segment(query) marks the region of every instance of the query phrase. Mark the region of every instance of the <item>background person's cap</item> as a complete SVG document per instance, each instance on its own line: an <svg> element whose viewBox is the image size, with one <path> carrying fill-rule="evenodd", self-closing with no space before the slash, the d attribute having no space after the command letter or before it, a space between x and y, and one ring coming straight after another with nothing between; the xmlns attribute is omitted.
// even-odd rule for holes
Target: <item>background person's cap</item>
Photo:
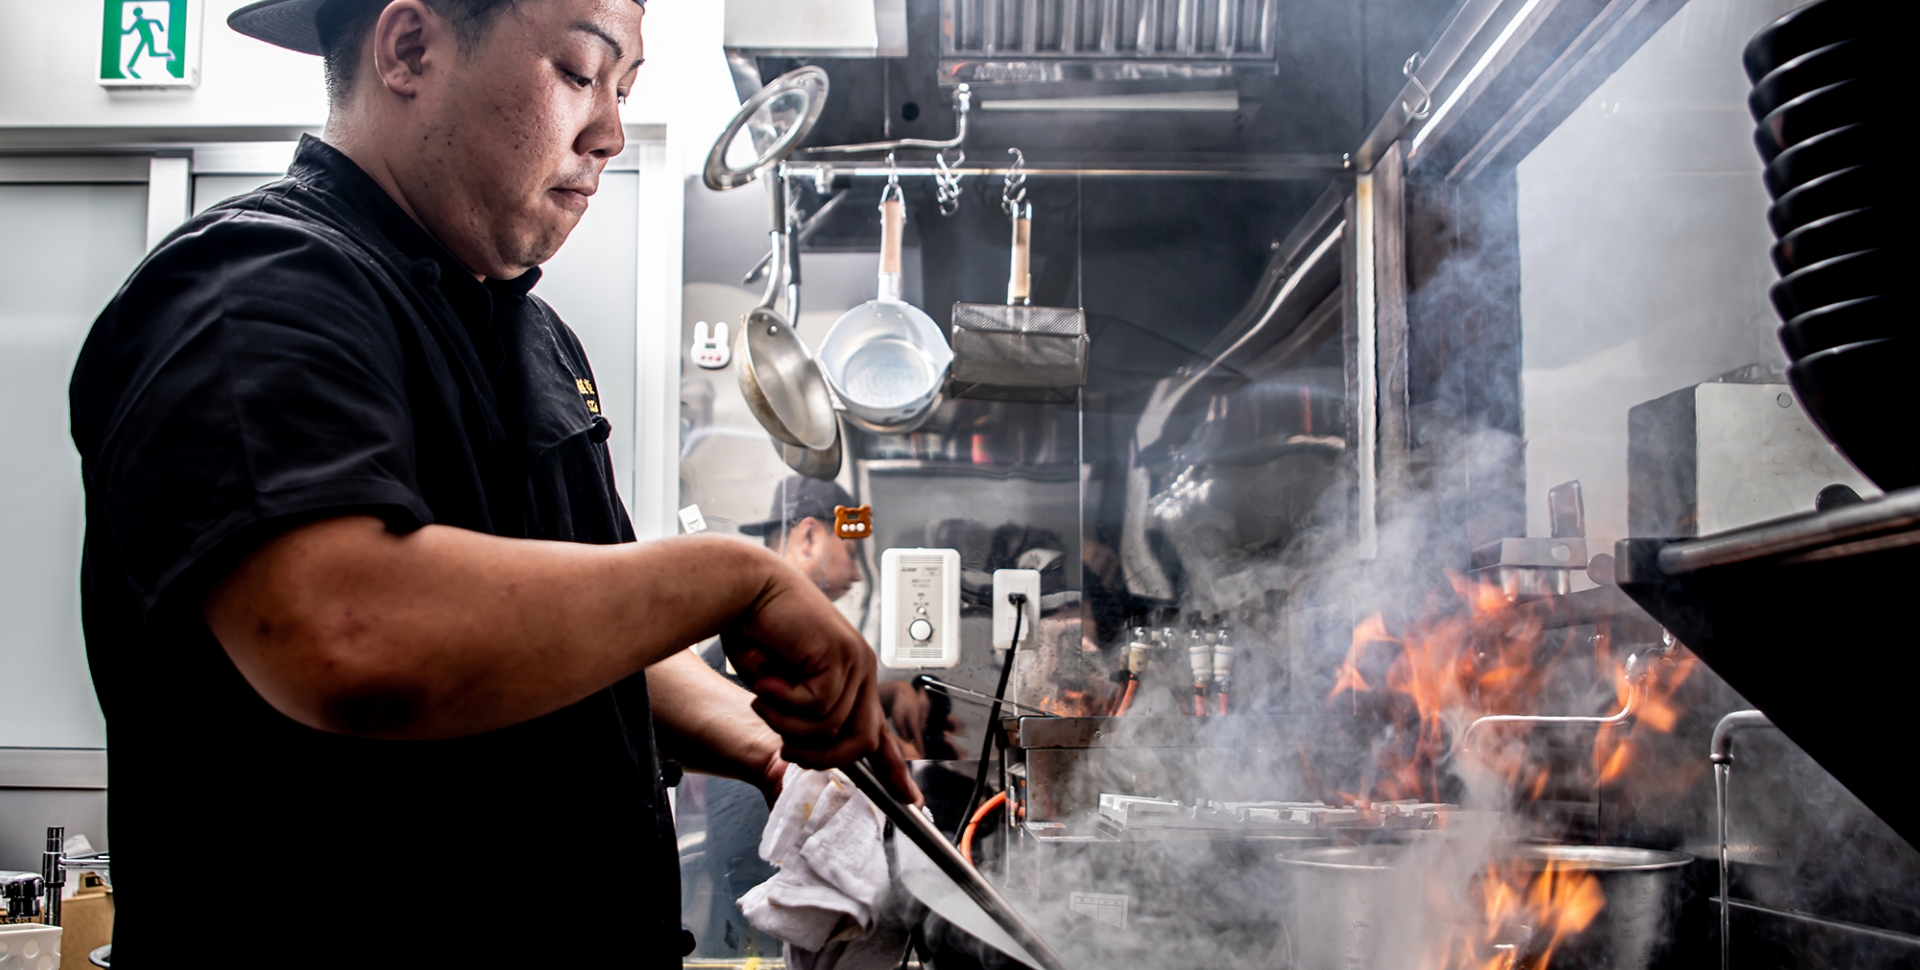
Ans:
<svg viewBox="0 0 1920 970"><path fill-rule="evenodd" d="M257 0L232 12L227 19L228 26L241 34L298 52L317 56L323 54L318 28L318 11L328 0Z"/></svg>
<svg viewBox="0 0 1920 970"><path fill-rule="evenodd" d="M770 506L769 519L741 525L738 530L743 534L762 536L773 530L789 526L804 518L818 518L830 523L835 519L834 510L836 506L854 507L855 503L849 493L836 483L819 480L803 476L792 476L776 486Z"/></svg>

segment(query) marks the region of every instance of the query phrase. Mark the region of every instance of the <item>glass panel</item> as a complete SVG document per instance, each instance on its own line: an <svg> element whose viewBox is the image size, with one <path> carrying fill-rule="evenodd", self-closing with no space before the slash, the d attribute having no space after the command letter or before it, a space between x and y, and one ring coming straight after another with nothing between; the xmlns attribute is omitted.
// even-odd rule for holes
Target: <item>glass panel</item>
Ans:
<svg viewBox="0 0 1920 970"><path fill-rule="evenodd" d="M1751 34L1798 3L1692 0L1520 165L1518 171L1529 534L1548 535L1547 490L1575 478L1584 488L1589 549L1606 552L1625 535L1705 534L1812 508L1819 488L1837 482L1878 494L1813 428L1785 382L1783 354L1767 292L1777 275L1768 258L1767 206L1739 54ZM1695 411L1697 450L1631 449L1637 419L1643 443L1656 428L1680 420L1682 410ZM1685 468L1696 474L1697 495L1686 499L1672 490Z"/></svg>
<svg viewBox="0 0 1920 970"><path fill-rule="evenodd" d="M78 585L84 507L79 460L69 436L67 387L77 353L95 317L145 253L146 185L0 185L0 224L11 230L0 237L0 289L9 295L0 306L0 406L9 417L0 434L0 551L0 694L0 746L104 748L106 735L87 667L79 620Z"/></svg>

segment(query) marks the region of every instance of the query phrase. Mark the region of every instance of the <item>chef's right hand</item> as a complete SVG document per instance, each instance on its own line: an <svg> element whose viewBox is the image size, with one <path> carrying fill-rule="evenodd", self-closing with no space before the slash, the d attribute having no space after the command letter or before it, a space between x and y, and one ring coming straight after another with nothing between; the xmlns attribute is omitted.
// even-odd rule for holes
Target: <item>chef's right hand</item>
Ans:
<svg viewBox="0 0 1920 970"><path fill-rule="evenodd" d="M841 768L873 753L887 787L904 800L918 805L922 799L912 780L899 746L887 728L878 693L876 659L872 648L812 582L783 562L777 564L757 601L723 636L723 647L748 689L755 693L754 709L784 740L782 758L811 769Z"/></svg>

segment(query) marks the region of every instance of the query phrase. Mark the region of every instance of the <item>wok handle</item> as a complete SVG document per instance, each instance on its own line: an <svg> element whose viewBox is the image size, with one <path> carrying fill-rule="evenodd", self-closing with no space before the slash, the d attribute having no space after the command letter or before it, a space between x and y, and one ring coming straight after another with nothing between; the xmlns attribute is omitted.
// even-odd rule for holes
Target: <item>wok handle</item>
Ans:
<svg viewBox="0 0 1920 970"><path fill-rule="evenodd" d="M881 218L881 256L878 280L878 297L882 300L899 301L902 290L902 251L905 217L903 199L886 197L880 206Z"/></svg>
<svg viewBox="0 0 1920 970"><path fill-rule="evenodd" d="M856 762L843 769L855 786L886 815L896 828L919 848L978 905L1016 941L1043 964L1044 970L1067 970L1067 965L1051 947L970 863L932 825L921 813L899 802L886 789L865 762Z"/></svg>
<svg viewBox="0 0 1920 970"><path fill-rule="evenodd" d="M1022 203L1015 209L1012 221L1011 262L1007 301L1008 305L1030 305L1030 264L1032 203Z"/></svg>

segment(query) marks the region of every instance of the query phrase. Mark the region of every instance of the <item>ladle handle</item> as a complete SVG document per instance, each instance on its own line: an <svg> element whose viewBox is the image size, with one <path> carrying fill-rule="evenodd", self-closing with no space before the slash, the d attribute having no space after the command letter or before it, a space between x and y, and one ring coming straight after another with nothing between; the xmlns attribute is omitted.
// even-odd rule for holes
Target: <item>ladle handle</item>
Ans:
<svg viewBox="0 0 1920 970"><path fill-rule="evenodd" d="M901 292L902 254L905 215L903 200L895 198L886 198L881 205L881 257L879 273L879 300L899 300Z"/></svg>
<svg viewBox="0 0 1920 970"><path fill-rule="evenodd" d="M1019 204L1014 211L1012 222L1011 260L1007 300L1008 305L1030 305L1030 263L1032 203Z"/></svg>

